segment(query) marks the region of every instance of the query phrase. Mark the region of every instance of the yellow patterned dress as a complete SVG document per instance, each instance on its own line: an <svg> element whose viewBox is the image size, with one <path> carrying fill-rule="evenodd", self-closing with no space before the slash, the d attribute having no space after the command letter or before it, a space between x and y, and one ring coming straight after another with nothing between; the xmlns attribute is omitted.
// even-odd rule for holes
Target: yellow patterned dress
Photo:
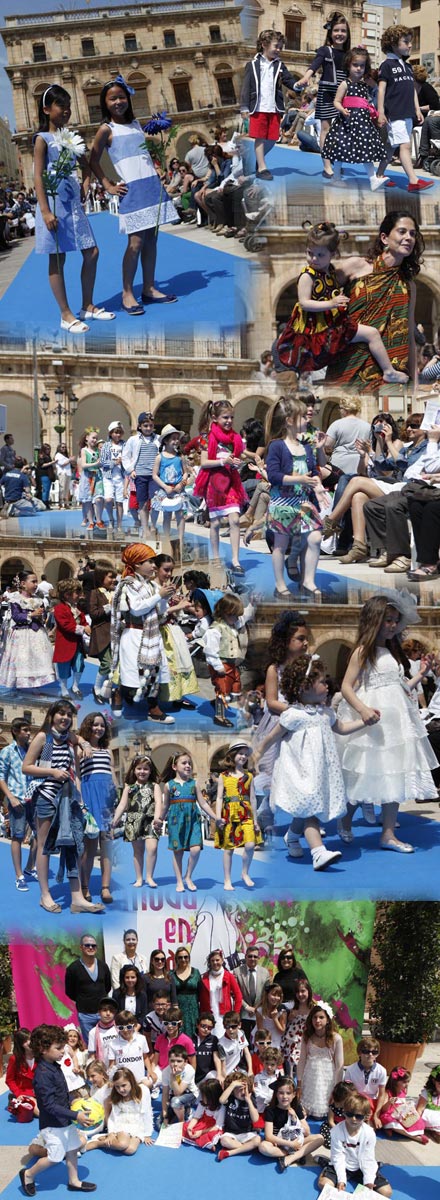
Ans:
<svg viewBox="0 0 440 1200"><path fill-rule="evenodd" d="M280 360L284 367L301 373L323 368L336 359L350 344L357 331L358 321L347 314L348 309L330 308L319 311L307 312L298 301L294 307L289 321L277 342L277 352ZM301 270L299 278L304 275L309 276L312 282L312 299L317 301L330 300L341 292L341 288L337 280L334 268L331 263L325 272L306 266Z"/></svg>
<svg viewBox="0 0 440 1200"><path fill-rule="evenodd" d="M250 791L253 777L251 772L246 771L240 777L225 771L221 776L224 790L221 817L227 823L221 831L216 828L214 844L216 848L231 850L242 847L247 844L254 843L261 846L263 839L261 832L254 829L254 821L250 799Z"/></svg>

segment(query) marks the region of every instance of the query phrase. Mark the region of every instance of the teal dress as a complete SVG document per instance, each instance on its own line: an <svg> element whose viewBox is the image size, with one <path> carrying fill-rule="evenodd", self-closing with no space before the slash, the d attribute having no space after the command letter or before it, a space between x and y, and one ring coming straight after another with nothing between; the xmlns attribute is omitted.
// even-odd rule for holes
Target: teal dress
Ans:
<svg viewBox="0 0 440 1200"><path fill-rule="evenodd" d="M196 1028L199 1017L199 1011L198 992L201 979L200 973L196 968L192 968L190 974L187 979L181 980L174 970L170 973L175 982L176 992L176 1001L182 1013L182 1024L183 1032L194 1041L196 1033Z"/></svg>
<svg viewBox="0 0 440 1200"><path fill-rule="evenodd" d="M168 835L168 845L171 850L183 851L188 850L193 846L201 846L203 840L200 814L197 804L196 780L192 779L180 784L175 780L171 780L169 784L170 805L167 813Z"/></svg>

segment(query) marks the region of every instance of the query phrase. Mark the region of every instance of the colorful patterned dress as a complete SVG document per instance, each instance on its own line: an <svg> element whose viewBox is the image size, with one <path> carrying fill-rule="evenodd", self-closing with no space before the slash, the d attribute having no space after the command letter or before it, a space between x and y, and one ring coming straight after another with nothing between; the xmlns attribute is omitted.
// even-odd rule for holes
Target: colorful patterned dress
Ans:
<svg viewBox="0 0 440 1200"><path fill-rule="evenodd" d="M254 827L254 821L250 799L250 792L252 781L252 773L246 771L239 777L226 772L221 775L224 791L221 816L227 823L221 832L216 828L214 843L215 848L231 850L242 847L247 844L254 843L261 846L263 839L261 832L256 833Z"/></svg>
<svg viewBox="0 0 440 1200"><path fill-rule="evenodd" d="M291 317L277 342L277 352L283 366L300 374L320 369L335 361L351 342L357 331L358 322L352 315L348 316L348 309L330 308L320 311L307 312L298 301L294 307ZM326 272L318 271L307 265L300 272L299 279L306 274L312 281L312 290L311 299L318 301L330 300L341 292L334 268L331 263Z"/></svg>
<svg viewBox="0 0 440 1200"><path fill-rule="evenodd" d="M410 284L402 275L399 267L387 268L380 256L374 260L372 273L351 283L348 316L357 323L367 324L379 330L393 367L408 372L409 345L409 330L408 323L410 300ZM326 383L333 383L356 392L376 392L383 382L380 368L370 354L366 343L357 343L345 349L341 348L337 361L330 364L326 376Z"/></svg>
<svg viewBox="0 0 440 1200"><path fill-rule="evenodd" d="M200 812L197 805L197 793L195 780L191 779L183 783L173 780L168 783L170 802L167 815L169 849L175 851L185 851L194 846L201 846L203 842Z"/></svg>

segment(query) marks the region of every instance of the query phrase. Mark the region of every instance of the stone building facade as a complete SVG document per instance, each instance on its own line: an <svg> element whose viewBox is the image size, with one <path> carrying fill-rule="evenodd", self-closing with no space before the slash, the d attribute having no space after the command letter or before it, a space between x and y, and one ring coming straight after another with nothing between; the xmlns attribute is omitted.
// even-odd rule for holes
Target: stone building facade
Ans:
<svg viewBox="0 0 440 1200"><path fill-rule="evenodd" d="M411 60L412 64L419 63L427 68L429 77L437 79L440 75L440 42L439 7L438 0L402 0L400 22L410 28L413 36Z"/></svg>
<svg viewBox="0 0 440 1200"><path fill-rule="evenodd" d="M99 96L103 84L120 73L135 90L133 101L135 116L143 122L152 112L167 110L180 129L173 150L182 157L188 148L188 135L198 132L209 138L213 124L220 121L231 125L237 114L242 64L246 57L240 20L240 8L229 0L175 0L165 5L160 3L123 5L117 8L69 9L7 16L1 31L7 53L7 73L12 85L16 127L16 141L21 152L26 186L32 182L32 136L38 126L38 106L41 95L50 82L59 82L72 96L71 126L80 131L87 145L91 144L101 119Z"/></svg>

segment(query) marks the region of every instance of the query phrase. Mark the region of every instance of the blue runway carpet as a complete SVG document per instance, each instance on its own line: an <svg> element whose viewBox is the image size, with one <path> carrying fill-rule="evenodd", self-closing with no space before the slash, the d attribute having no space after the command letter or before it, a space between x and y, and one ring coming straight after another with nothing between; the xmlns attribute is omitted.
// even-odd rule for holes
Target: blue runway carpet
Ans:
<svg viewBox="0 0 440 1200"><path fill-rule="evenodd" d="M117 1197L129 1188L133 1195L143 1196L147 1185L149 1194L158 1198L176 1196L181 1200L194 1200L195 1195L213 1194L224 1195L226 1188L229 1200L243 1200L250 1195L255 1200L266 1200L272 1189L281 1190L286 1197L294 1195L300 1200L316 1200L319 1166L297 1167L279 1177L274 1164L255 1153L251 1156L247 1154L217 1164L213 1155L183 1145L177 1150L141 1146L134 1157L128 1159L118 1154L95 1150L79 1158L79 1177L96 1183L100 1197ZM383 1170L393 1189L393 1200L437 1200L440 1184L440 1167L425 1168L387 1165ZM26 1146L37 1129L36 1120L29 1125L19 1125L7 1117L2 1104L0 1112L0 1134L3 1145ZM66 1193L66 1169L62 1163L51 1168L37 1180L37 1195ZM16 1200L22 1192L16 1177L3 1192L5 1200ZM380 1138L376 1147L380 1157ZM194 1187L196 1172L197 1192Z"/></svg>
<svg viewBox="0 0 440 1200"><path fill-rule="evenodd" d="M138 336L144 330L159 333L164 329L169 337L190 335L196 326L215 331L240 325L245 319L244 296L248 295L250 267L246 262L220 250L210 249L194 239L189 230L188 239L165 232L159 233L156 284L164 292L177 294L178 302L170 305L149 304L143 317L129 317L121 308L121 264L127 240L119 235L116 220L106 213L91 217L92 226L100 251L94 297L96 303L116 313L116 321L91 321L86 343L131 336L130 330ZM6 333L9 327L17 337L21 334L50 338L64 337L59 328L59 311L49 287L47 256L33 252L25 262L0 302L0 323ZM82 259L79 252L66 255L65 277L68 297L73 313L78 313L81 306L80 274ZM141 278L139 272L135 280L135 295L141 294ZM79 347L84 346L84 334L76 338Z"/></svg>
<svg viewBox="0 0 440 1200"><path fill-rule="evenodd" d="M40 893L38 882L30 882L28 893L16 893L9 844L2 841L0 845L0 931L7 928L10 937L16 932L22 934L34 931L56 933L57 929L67 925L80 929L84 924L84 915L70 915L70 891L67 880L60 884L55 883L59 858L52 856L49 880L52 897L62 905L62 914L49 914L39 905ZM114 863L111 888L114 899L113 904L105 906L105 912L92 917L94 923L104 920L108 925L117 914L135 912L142 907L145 898L153 894L146 884L140 889L134 888L133 854L131 846L118 837L114 844ZM244 902L252 898L256 901L268 898L272 893L270 865L265 852L257 852L254 857L250 873L255 885L251 891L241 880L241 855L233 855L232 874L235 899ZM227 895L223 890L222 852L209 843L203 849L193 877L199 895L217 895L221 898ZM158 889L154 894L172 904L176 902L176 883L167 836L160 838L157 864L154 876ZM100 902L100 873L95 866L91 877L90 890L94 901ZM185 890L185 896L193 895Z"/></svg>
<svg viewBox="0 0 440 1200"><path fill-rule="evenodd" d="M267 155L267 164L274 177L275 184L283 184L297 193L297 202L300 203L301 193L306 191L316 201L324 189L333 197L335 203L343 202L344 194L350 192L350 185L356 188L360 186L365 194L373 197L375 202L382 191L371 193L368 180L362 165L348 164L344 166L344 175L345 185L328 183L323 180L321 156L316 153L311 153L276 145ZM391 166L387 171L387 176L395 185L393 191L407 194L407 179L402 171ZM426 172L417 172L417 175L434 185L422 192L423 196L436 202L440 195L440 181ZM391 190L384 186L384 193Z"/></svg>
<svg viewBox="0 0 440 1200"><path fill-rule="evenodd" d="M347 898L377 900L438 900L438 880L440 868L440 822L423 815L424 809L421 805L418 814L400 811L398 838L415 846L414 854L404 854L382 850L379 845L380 826L369 827L360 818L353 822L354 841L349 845L342 843L337 833L335 820L328 823L325 844L328 849L341 851L342 857L324 871L316 872L312 869L310 853L303 838L304 857L297 859L289 859L283 837L289 825L287 813L276 810L276 835L272 841L270 871L276 881L277 890L282 894L287 893L317 900L330 900Z"/></svg>

